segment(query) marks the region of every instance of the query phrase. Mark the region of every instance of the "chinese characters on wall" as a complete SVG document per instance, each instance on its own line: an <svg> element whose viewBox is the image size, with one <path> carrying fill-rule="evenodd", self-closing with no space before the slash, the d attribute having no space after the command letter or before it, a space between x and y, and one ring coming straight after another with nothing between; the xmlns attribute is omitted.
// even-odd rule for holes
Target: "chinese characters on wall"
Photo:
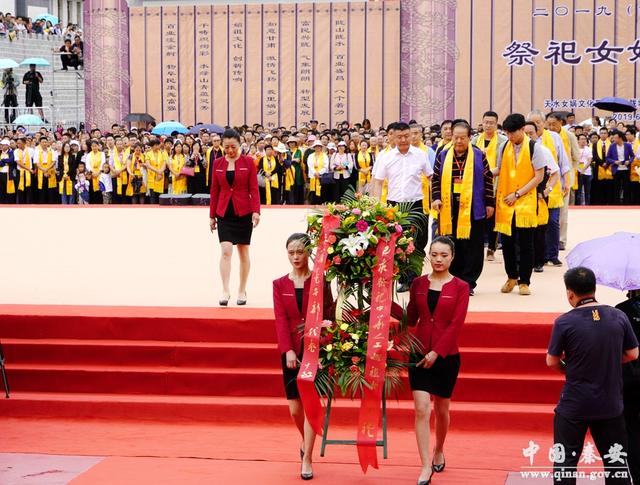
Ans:
<svg viewBox="0 0 640 485"><path fill-rule="evenodd" d="M211 44L212 40L211 35L211 17L210 8L199 7L196 16L196 81L195 85L196 89L196 120L209 120L211 117L212 81L211 50Z"/></svg>
<svg viewBox="0 0 640 485"><path fill-rule="evenodd" d="M312 101L313 99L313 38L314 34L313 29L313 18L311 9L303 7L298 11L297 42L297 57L296 62L298 79L296 92L297 100L297 118L301 120L310 119L313 117Z"/></svg>
<svg viewBox="0 0 640 485"><path fill-rule="evenodd" d="M162 20L162 32L163 36L162 40L163 64L163 118L166 120L178 120L179 116L178 112L179 94L179 80L178 24L177 9L164 9Z"/></svg>
<svg viewBox="0 0 640 485"><path fill-rule="evenodd" d="M332 88L331 97L332 101L331 112L331 125L347 119L347 109L346 111L348 80L347 76L348 50L348 37L347 9L341 5L333 8L332 29L332 37L333 41L332 50Z"/></svg>
<svg viewBox="0 0 640 485"><path fill-rule="evenodd" d="M598 45L588 46L581 51L576 40L550 40L547 45L546 52L542 57L543 60L550 62L555 66L561 64L576 65L587 61L592 64L608 63L617 64L622 60L631 63L637 63L640 59L640 39L636 39L632 44L624 46L613 45L609 39L603 39ZM542 54L540 50L535 48L530 41L523 41L513 40L501 54L509 66L533 66L537 58ZM628 57L621 59L623 53L628 53Z"/></svg>
<svg viewBox="0 0 640 485"><path fill-rule="evenodd" d="M263 122L265 127L274 128L279 125L279 41L278 12L277 7L268 8L264 13L263 52Z"/></svg>

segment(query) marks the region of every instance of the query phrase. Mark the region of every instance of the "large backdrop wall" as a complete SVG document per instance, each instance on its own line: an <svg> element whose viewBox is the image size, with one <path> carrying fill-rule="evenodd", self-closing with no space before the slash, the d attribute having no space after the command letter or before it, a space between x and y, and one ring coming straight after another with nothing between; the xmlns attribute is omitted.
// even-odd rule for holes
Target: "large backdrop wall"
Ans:
<svg viewBox="0 0 640 485"><path fill-rule="evenodd" d="M533 108L571 110L581 118L590 117L595 99L615 95L635 100L639 96L637 66L640 56L638 17L640 6L637 0L400 0L356 2L209 5L181 3L159 7L128 7L126 0L88 0L84 2L87 35L86 120L104 127L121 120L130 112L147 112L159 120L177 120L190 125L198 122L236 125L259 122L266 126L296 125L313 118L331 125L344 120L370 119L375 126L401 118L430 123L454 116L465 117L477 124L485 110L492 109L504 116L512 111L526 112Z"/></svg>

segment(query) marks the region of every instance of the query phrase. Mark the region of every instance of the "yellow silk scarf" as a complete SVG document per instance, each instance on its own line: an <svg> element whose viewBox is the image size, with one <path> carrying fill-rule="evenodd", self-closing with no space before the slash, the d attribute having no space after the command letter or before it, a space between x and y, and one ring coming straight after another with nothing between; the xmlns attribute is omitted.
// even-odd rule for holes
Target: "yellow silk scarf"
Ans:
<svg viewBox="0 0 640 485"><path fill-rule="evenodd" d="M573 166L571 146L568 134L564 129L561 129L559 133L565 149L565 152L569 159L569 160ZM572 174L573 178L572 185L572 190L578 190L578 168L572 169Z"/></svg>
<svg viewBox="0 0 640 485"><path fill-rule="evenodd" d="M115 147L113 153L114 167L117 171L127 167L123 162L126 158L127 154L126 149L122 158ZM116 193L119 195L123 195L123 187L127 186L128 180L128 174L126 170L123 170L121 174L117 178L117 189Z"/></svg>
<svg viewBox="0 0 640 485"><path fill-rule="evenodd" d="M57 181L55 175L53 158L51 149L47 151L47 155L46 162L43 161L43 154L41 149L39 147L38 152L39 164L43 169L38 168L38 188L40 191L43 187L43 180L46 175L47 179L48 179L47 186L48 189L55 189L57 185Z"/></svg>
<svg viewBox="0 0 640 485"><path fill-rule="evenodd" d="M612 168L610 165L606 168L598 165L598 180L613 180ZM598 140L596 147L597 153L599 158L602 162L606 162L606 157L607 153L603 153L602 146L602 141ZM608 138L605 142L605 152L608 152L611 142Z"/></svg>
<svg viewBox="0 0 640 485"><path fill-rule="evenodd" d="M512 221L515 212L516 222L516 228L528 228L537 227L537 194L535 188L517 199L514 205L510 206L503 200L506 196L525 186L535 175L535 171L531 162L531 156L529 144L529 138L525 136L521 146L517 165L515 158L515 148L511 142L507 142L503 155L500 171L496 201L496 222L495 231L510 236L512 235Z"/></svg>
<svg viewBox="0 0 640 485"><path fill-rule="evenodd" d="M129 182L127 186L126 193L127 196L132 196L138 194L134 194L133 181L134 177L138 177L142 178L142 172L141 167L143 166L144 160L143 155L138 155L134 154L132 158L131 165L131 172L133 173L133 177L129 177ZM138 193L142 194L146 193L146 188L144 184L142 184Z"/></svg>
<svg viewBox="0 0 640 485"><path fill-rule="evenodd" d="M149 190L160 194L164 192L164 173L158 174L152 171L149 171L148 176L148 186ZM159 170L165 160L163 152L159 151L156 153L152 151L147 154L147 158L148 162L154 169Z"/></svg>
<svg viewBox="0 0 640 485"><path fill-rule="evenodd" d="M494 134L489 143L485 149L485 142L486 140L484 132L478 138L476 142L476 146L484 152L490 167L493 170L496 166L497 160L498 138L497 132Z"/></svg>
<svg viewBox="0 0 640 485"><path fill-rule="evenodd" d="M28 170L19 167L19 182L18 191L24 191L25 187L31 187L31 172ZM17 152L17 159L23 164L31 169L32 167L31 161L28 150L24 150L16 149L14 152L14 156Z"/></svg>
<svg viewBox="0 0 640 485"><path fill-rule="evenodd" d="M357 163L359 169L371 168L371 156L369 152L367 152L363 156L362 152L358 152L357 157ZM358 182L360 185L364 185L370 182L371 178L371 171L371 170L367 173L358 172Z"/></svg>
<svg viewBox="0 0 640 485"><path fill-rule="evenodd" d="M471 216L473 189L474 167L474 156L473 147L469 142L467 153L461 184L454 184L454 193L460 193L460 204L455 237L459 239L469 239L471 230ZM453 235L452 202L452 180L454 149L450 148L447 152L442 169L441 189L442 205L440 215L440 222L439 226L441 235Z"/></svg>
<svg viewBox="0 0 640 485"><path fill-rule="evenodd" d="M292 186L294 185L294 182L295 174L293 166L289 166L291 167L285 169L285 191L290 191Z"/></svg>
<svg viewBox="0 0 640 485"><path fill-rule="evenodd" d="M183 194L187 192L187 180L186 176L176 176L172 173L172 194ZM184 155L180 154L181 155L175 155L171 160L171 167L172 171L176 172L180 172L184 166L186 161Z"/></svg>
<svg viewBox="0 0 640 485"><path fill-rule="evenodd" d="M317 176L322 166L328 165L328 159L327 155L323 152L319 157L314 153L309 156L309 157L313 156L313 162L314 172ZM321 185L319 177L313 177L310 181L310 191L315 193L315 195L319 197L321 194Z"/></svg>
<svg viewBox="0 0 640 485"><path fill-rule="evenodd" d="M630 182L640 182L640 178L635 168L640 166L640 159L636 158L635 154L637 154L638 150L639 145L640 147L640 141L636 140L633 144L634 158L633 162L631 163L630 170Z"/></svg>
<svg viewBox="0 0 640 485"><path fill-rule="evenodd" d="M64 176L69 176L69 171L70 167L69 166L68 155L63 155L63 168L62 172L63 180L60 181L59 186L59 195L65 195L69 196L73 194L73 189L71 179L64 180Z"/></svg>
<svg viewBox="0 0 640 485"><path fill-rule="evenodd" d="M101 170L102 156L102 152L97 152L91 151L89 155L89 162L90 168L92 175L92 188L93 192L100 192L99 183L99 174Z"/></svg>
<svg viewBox="0 0 640 485"><path fill-rule="evenodd" d="M564 198L562 194L561 184L560 179L554 186L549 195L549 199L548 208L552 209L557 208L561 208L564 204ZM541 137L543 145L550 150L555 161L559 164L559 158L553 138L548 130L545 128Z"/></svg>
<svg viewBox="0 0 640 485"><path fill-rule="evenodd" d="M537 213L537 222L538 226L542 226L548 224L549 218L549 214L548 207L546 201L542 198L538 198Z"/></svg>
<svg viewBox="0 0 640 485"><path fill-rule="evenodd" d="M14 181L10 177L10 175L9 170L6 174L7 181L6 182L6 190L7 194L14 194L15 192L15 185ZM8 158L9 155L7 151L2 157L3 158Z"/></svg>
<svg viewBox="0 0 640 485"><path fill-rule="evenodd" d="M271 176L274 171L275 171L277 162L274 156L269 157L265 156L262 160L262 168L266 176ZM265 185L266 205L271 205L271 188L279 188L279 185L277 175L270 181L265 178Z"/></svg>
<svg viewBox="0 0 640 485"><path fill-rule="evenodd" d="M430 200L431 188L429 178L423 174L421 178L423 199L422 201L423 211L424 214L429 214L431 205ZM424 152L428 157L428 148L425 144L421 142L418 148Z"/></svg>

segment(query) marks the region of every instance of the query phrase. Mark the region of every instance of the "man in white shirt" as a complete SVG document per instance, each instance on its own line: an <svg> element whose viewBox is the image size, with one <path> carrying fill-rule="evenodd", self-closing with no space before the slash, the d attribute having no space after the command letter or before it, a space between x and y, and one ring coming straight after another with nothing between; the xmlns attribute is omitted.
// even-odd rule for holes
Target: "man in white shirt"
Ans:
<svg viewBox="0 0 640 485"><path fill-rule="evenodd" d="M410 203L412 210L422 213L422 175L431 178L433 172L426 153L420 149L411 145L411 132L408 124L401 122L394 125L394 139L396 147L377 160L374 172L373 196L380 198L384 180L388 179L388 191L387 200L390 205L396 205L402 203ZM424 225L416 227L415 246L423 255L428 239L428 218L423 213ZM416 274L407 274L397 292L407 291Z"/></svg>
<svg viewBox="0 0 640 485"><path fill-rule="evenodd" d="M576 196L576 205L590 205L590 192L593 175L592 167L591 165L593 156L592 149L587 142L587 136L585 133L578 135L578 140L580 152L580 159L578 169L578 190Z"/></svg>

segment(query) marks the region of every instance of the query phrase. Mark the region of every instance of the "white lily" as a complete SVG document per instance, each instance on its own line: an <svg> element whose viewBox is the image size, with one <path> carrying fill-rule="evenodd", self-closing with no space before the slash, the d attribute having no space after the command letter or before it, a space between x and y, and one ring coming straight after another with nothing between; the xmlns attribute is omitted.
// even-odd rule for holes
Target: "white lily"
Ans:
<svg viewBox="0 0 640 485"><path fill-rule="evenodd" d="M341 239L338 245L343 246L354 258L359 250L363 249L362 244L362 236L358 235L351 234L346 238Z"/></svg>

